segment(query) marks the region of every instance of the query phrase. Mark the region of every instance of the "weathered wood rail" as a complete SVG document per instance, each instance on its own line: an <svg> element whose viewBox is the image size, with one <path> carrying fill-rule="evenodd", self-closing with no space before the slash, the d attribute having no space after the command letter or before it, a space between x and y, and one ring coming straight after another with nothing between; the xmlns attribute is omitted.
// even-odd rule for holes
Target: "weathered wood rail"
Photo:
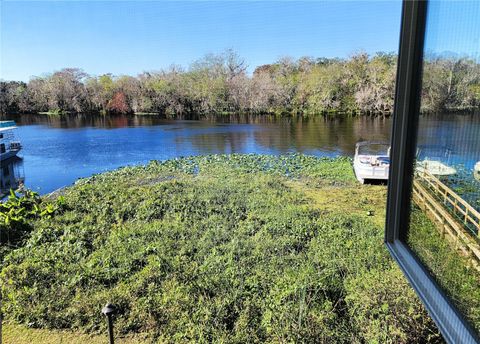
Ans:
<svg viewBox="0 0 480 344"><path fill-rule="evenodd" d="M480 213L453 191L444 184L437 178L428 172L416 172L413 184L413 200L436 225L443 237L447 239L454 247L471 260L473 266L480 271Z"/></svg>

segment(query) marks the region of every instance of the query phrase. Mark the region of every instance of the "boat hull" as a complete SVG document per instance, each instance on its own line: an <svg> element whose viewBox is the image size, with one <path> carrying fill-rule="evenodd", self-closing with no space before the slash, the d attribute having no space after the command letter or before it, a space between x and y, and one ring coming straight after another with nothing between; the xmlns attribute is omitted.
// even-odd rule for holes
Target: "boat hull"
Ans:
<svg viewBox="0 0 480 344"><path fill-rule="evenodd" d="M362 166L361 163L354 164L354 170L357 180L363 184L366 180L388 180L389 174L389 166Z"/></svg>
<svg viewBox="0 0 480 344"><path fill-rule="evenodd" d="M355 149L355 154L353 164L355 175L358 181L363 184L367 180L372 181L376 180L385 181L389 179L390 155L390 148L388 143L384 142L363 141L357 143Z"/></svg>
<svg viewBox="0 0 480 344"><path fill-rule="evenodd" d="M0 161L3 161L13 157L17 155L20 150L10 150L4 153L0 154Z"/></svg>

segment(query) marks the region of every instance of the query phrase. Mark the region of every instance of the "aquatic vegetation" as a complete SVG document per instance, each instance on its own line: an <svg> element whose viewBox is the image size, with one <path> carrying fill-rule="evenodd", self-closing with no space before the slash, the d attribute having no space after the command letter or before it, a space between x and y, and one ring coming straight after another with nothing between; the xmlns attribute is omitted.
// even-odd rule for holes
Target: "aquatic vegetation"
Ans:
<svg viewBox="0 0 480 344"><path fill-rule="evenodd" d="M324 343L441 341L434 325L383 246L383 229L385 186L357 185L348 158L326 159L295 154L290 156L218 155L182 158L121 169L83 179L64 191L61 208L54 216L36 218L31 221L32 230L23 247L15 250L6 257L0 274L4 314L8 322L46 329L72 329L92 333L105 331L105 322L98 310L106 301L115 302L120 312L115 321L117 331L122 334L147 333L152 342L226 342L230 343L275 342L297 342ZM395 295L389 294L388 287L395 284Z"/></svg>

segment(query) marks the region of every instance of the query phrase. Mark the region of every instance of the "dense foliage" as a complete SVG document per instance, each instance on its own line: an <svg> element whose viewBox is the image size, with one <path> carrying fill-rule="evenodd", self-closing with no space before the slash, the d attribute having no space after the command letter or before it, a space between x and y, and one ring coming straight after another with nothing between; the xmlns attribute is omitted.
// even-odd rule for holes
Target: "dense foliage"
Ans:
<svg viewBox="0 0 480 344"><path fill-rule="evenodd" d="M251 76L247 74L247 64L235 53L229 50L219 55L210 54L195 62L186 70L176 66L157 72L145 72L135 77L110 75L90 76L78 69L70 68L32 79L28 83L13 81L0 81L0 113L27 113L48 112L54 114L69 112L102 113L121 113L202 114L242 112L280 114L284 113L313 114L329 112L390 113L393 105L396 67L396 55L379 53L374 56L358 53L347 59L310 58L306 57L297 60L282 58L274 63L257 67ZM424 71L424 85L422 97L422 107L424 111L467 110L480 106L480 66L476 61L466 58L436 56L426 59Z"/></svg>
<svg viewBox="0 0 480 344"><path fill-rule="evenodd" d="M107 301L115 302L120 312L116 319L116 330L122 333L145 332L160 342L212 342L245 343L261 342L360 343L367 341L380 343L436 342L440 340L432 322L383 247L384 186L357 186L348 159L323 159L298 155L277 157L252 155L221 155L178 159L139 167L128 167L82 180L64 191L62 206L50 217L37 218L31 222L33 230L25 245L6 256L1 273L3 310L7 320L34 327L79 329L89 332L104 331L105 323L98 310Z"/></svg>
<svg viewBox="0 0 480 344"><path fill-rule="evenodd" d="M30 220L46 217L51 217L59 208L62 203L63 198L59 197L55 203L45 202L40 198L38 194L29 190L23 190L19 196L12 189L7 201L0 203L0 261L3 261L3 256L13 249L20 245L25 236L29 234L32 229L30 224Z"/></svg>

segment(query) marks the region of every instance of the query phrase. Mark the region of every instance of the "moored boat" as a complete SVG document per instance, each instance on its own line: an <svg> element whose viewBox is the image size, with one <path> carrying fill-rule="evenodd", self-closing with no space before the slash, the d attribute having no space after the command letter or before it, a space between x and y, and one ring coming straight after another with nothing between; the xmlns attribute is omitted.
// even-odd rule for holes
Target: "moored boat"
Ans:
<svg viewBox="0 0 480 344"><path fill-rule="evenodd" d="M474 177L478 180L480 180L480 161L479 161L475 164L474 169Z"/></svg>
<svg viewBox="0 0 480 344"><path fill-rule="evenodd" d="M456 169L450 165L452 150L450 147L444 145L440 146L423 145L418 148L416 158L417 159L415 169L416 167L416 172L422 173L423 172L427 172L433 175L438 176L448 176L453 175L457 173Z"/></svg>
<svg viewBox="0 0 480 344"><path fill-rule="evenodd" d="M416 170L421 173L424 172L428 172L433 175L440 176L446 176L453 175L457 173L457 170L454 168L445 164L440 161L436 160L424 160L422 161L418 161L416 164Z"/></svg>
<svg viewBox="0 0 480 344"><path fill-rule="evenodd" d="M356 144L354 163L354 169L357 180L362 184L369 180L388 180L390 163L390 148L388 143L382 142L370 142L364 141Z"/></svg>
<svg viewBox="0 0 480 344"><path fill-rule="evenodd" d="M22 148L21 142L16 138L14 132L17 128L16 123L10 120L11 121L0 121L0 161L8 159L17 155Z"/></svg>

